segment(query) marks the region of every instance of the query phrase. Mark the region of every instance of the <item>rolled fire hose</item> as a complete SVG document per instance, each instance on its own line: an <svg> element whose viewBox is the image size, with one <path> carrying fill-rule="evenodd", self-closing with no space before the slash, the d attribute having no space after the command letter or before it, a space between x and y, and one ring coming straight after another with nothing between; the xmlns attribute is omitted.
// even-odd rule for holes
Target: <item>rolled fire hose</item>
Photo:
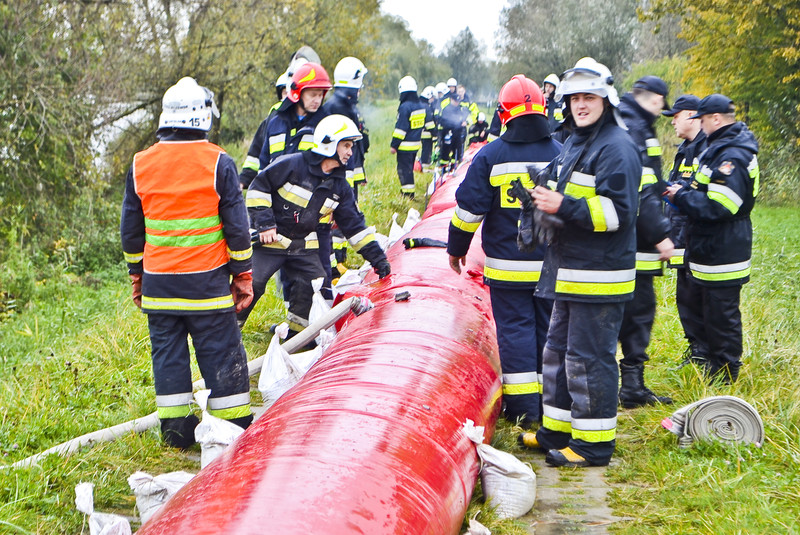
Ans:
<svg viewBox="0 0 800 535"><path fill-rule="evenodd" d="M750 443L762 447L765 434L763 423L757 411L744 400L733 396L714 396L697 401L681 408L660 422L663 427L679 437L679 447L688 448L694 441L714 440L726 443Z"/></svg>
<svg viewBox="0 0 800 535"><path fill-rule="evenodd" d="M135 419L110 427L85 434L53 447L32 456L0 468L17 468L31 466L50 454L66 455L75 451L82 447L100 442L109 442L125 434L132 432L140 433L158 425L160 420L156 411L144 417ZM281 345L290 354L295 352L309 343L323 330L329 327L352 311L355 315L359 315L371 308L373 304L363 297L354 296L344 300L332 308L322 317L290 339ZM252 376L259 372L263 366L264 355L248 362L248 375ZM193 388L198 391L205 388L205 381L201 379L193 382Z"/></svg>

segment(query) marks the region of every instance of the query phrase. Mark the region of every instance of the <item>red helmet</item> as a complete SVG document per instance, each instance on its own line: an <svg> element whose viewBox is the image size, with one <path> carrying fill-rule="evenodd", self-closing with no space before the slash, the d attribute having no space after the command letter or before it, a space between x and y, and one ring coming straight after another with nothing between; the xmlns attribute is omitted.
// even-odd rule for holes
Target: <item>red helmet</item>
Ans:
<svg viewBox="0 0 800 535"><path fill-rule="evenodd" d="M545 115L545 103L543 94L540 88L536 82L520 74L514 76L501 88L498 99L500 107L500 118L502 123L505 124L512 119L523 115L536 114Z"/></svg>
<svg viewBox="0 0 800 535"><path fill-rule="evenodd" d="M302 90L307 89L321 89L325 91L333 88L328 75L324 68L318 63L309 62L302 65L293 73L288 93L288 98L293 102L299 102Z"/></svg>

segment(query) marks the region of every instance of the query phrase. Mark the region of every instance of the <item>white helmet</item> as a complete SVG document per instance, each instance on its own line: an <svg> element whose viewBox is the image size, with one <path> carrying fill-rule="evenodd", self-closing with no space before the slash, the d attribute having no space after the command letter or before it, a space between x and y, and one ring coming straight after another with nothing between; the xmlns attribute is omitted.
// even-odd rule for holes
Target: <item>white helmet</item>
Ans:
<svg viewBox="0 0 800 535"><path fill-rule="evenodd" d="M480 122L484 122L486 119L486 117L484 113L483 112L479 112L477 117L477 121Z"/></svg>
<svg viewBox="0 0 800 535"><path fill-rule="evenodd" d="M343 140L351 140L355 141L361 139L362 135L353 121L342 115L334 114L323 118L317 125L314 131L313 139L314 145L311 151L326 157L332 157L336 155L338 143Z"/></svg>
<svg viewBox="0 0 800 535"><path fill-rule="evenodd" d="M287 86L290 80L290 76L288 74L288 70L287 72L283 72L277 79L275 83L275 87L278 88L283 88Z"/></svg>
<svg viewBox="0 0 800 535"><path fill-rule="evenodd" d="M558 89L560 82L558 75L551 73L545 77L544 82L543 80L543 85L548 83L554 86L555 89Z"/></svg>
<svg viewBox="0 0 800 535"><path fill-rule="evenodd" d="M345 57L338 62L334 70L334 87L343 87L359 89L363 83L363 79L368 70L360 60L354 57Z"/></svg>
<svg viewBox="0 0 800 535"><path fill-rule="evenodd" d="M457 86L457 82L455 78L451 77L451 79L450 77L446 83L447 88L448 87L455 87Z"/></svg>
<svg viewBox="0 0 800 535"><path fill-rule="evenodd" d="M447 93L448 89L447 84L443 82L439 82L435 87L435 91L442 94L443 95Z"/></svg>
<svg viewBox="0 0 800 535"><path fill-rule="evenodd" d="M417 92L417 85L416 81L413 77L409 76L405 76L401 78L398 84L398 89L399 93L402 93L412 91Z"/></svg>
<svg viewBox="0 0 800 535"><path fill-rule="evenodd" d="M422 90L421 95L423 98L428 99L432 98L434 95L435 90L433 86L427 86Z"/></svg>
<svg viewBox="0 0 800 535"><path fill-rule="evenodd" d="M158 128L176 128L209 131L212 124L212 114L218 118L219 113L213 100L214 93L200 85L191 77L184 77L166 91L162 100L162 111L160 115Z"/></svg>
<svg viewBox="0 0 800 535"><path fill-rule="evenodd" d="M590 93L608 99L610 104L616 108L619 104L619 98L616 90L613 86L613 76L606 66L589 57L579 59L575 67L564 72L561 82L556 91L555 99L560 102L565 95L580 93Z"/></svg>

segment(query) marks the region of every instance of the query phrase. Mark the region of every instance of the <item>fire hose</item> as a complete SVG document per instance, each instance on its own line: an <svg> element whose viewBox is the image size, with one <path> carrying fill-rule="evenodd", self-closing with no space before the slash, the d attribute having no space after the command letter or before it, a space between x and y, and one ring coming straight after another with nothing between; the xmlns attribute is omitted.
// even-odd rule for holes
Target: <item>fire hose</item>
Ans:
<svg viewBox="0 0 800 535"><path fill-rule="evenodd" d="M714 440L726 443L751 443L760 447L763 443L765 436L763 423L757 411L744 400L733 396L714 396L686 405L661 422L662 427L678 436L680 447L686 448L696 441Z"/></svg>

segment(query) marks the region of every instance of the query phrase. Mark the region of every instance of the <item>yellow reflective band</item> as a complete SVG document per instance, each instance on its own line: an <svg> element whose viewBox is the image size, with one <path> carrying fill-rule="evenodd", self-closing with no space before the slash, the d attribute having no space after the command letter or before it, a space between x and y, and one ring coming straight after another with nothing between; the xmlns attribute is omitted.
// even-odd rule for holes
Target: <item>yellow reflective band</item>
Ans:
<svg viewBox="0 0 800 535"><path fill-rule="evenodd" d="M332 220L332 215L329 213L320 217L319 222L323 224L330 224Z"/></svg>
<svg viewBox="0 0 800 535"><path fill-rule="evenodd" d="M393 132L393 133L392 137L398 139L404 139L406 135L406 131L399 129L396 128Z"/></svg>
<svg viewBox="0 0 800 535"><path fill-rule="evenodd" d="M702 265L690 262L689 268L693 277L700 280L712 282L734 280L747 277L751 272L751 263L748 259L747 261L738 263L714 266Z"/></svg>
<svg viewBox="0 0 800 535"><path fill-rule="evenodd" d="M659 141L655 138L650 138L645 141L646 145L646 149L647 155L652 157L659 156L663 153Z"/></svg>
<svg viewBox="0 0 800 535"><path fill-rule="evenodd" d="M186 404L186 405L171 406L165 407L157 407L157 413L159 419L179 418L184 418L188 416L191 412L190 405Z"/></svg>
<svg viewBox="0 0 800 535"><path fill-rule="evenodd" d="M586 441L591 443L608 442L614 440L616 436L616 429L592 431L586 430L578 430L573 427L572 430L572 438Z"/></svg>
<svg viewBox="0 0 800 535"><path fill-rule="evenodd" d="M404 141L400 143L400 144L397 150L404 151L418 151L421 147L421 141Z"/></svg>
<svg viewBox="0 0 800 535"><path fill-rule="evenodd" d="M483 273L486 278L499 281L522 282L539 282L541 271L518 271L506 270L489 267L485 265Z"/></svg>
<svg viewBox="0 0 800 535"><path fill-rule="evenodd" d="M222 409L211 409L209 408L207 412L211 415L221 419L230 420L249 416L251 412L250 404L248 404L230 408Z"/></svg>
<svg viewBox="0 0 800 535"><path fill-rule="evenodd" d="M240 251L234 251L228 248L228 252L229 256L232 260L241 261L246 260L252 257L252 247L248 247L248 249Z"/></svg>
<svg viewBox="0 0 800 535"><path fill-rule="evenodd" d="M698 183L706 185L710 183L710 177L714 172L707 166L703 166L695 175L695 179Z"/></svg>
<svg viewBox="0 0 800 535"><path fill-rule="evenodd" d="M357 252L369 243L375 241L375 235L371 233L362 239L357 242L353 244L353 249Z"/></svg>
<svg viewBox="0 0 800 535"><path fill-rule="evenodd" d="M143 259L143 252L137 253L128 253L123 251L125 261L128 263L140 263Z"/></svg>
<svg viewBox="0 0 800 535"><path fill-rule="evenodd" d="M608 230L608 226L606 222L605 215L600 196L595 196L587 199L587 203L595 232L604 232Z"/></svg>
<svg viewBox="0 0 800 535"><path fill-rule="evenodd" d="M414 192L415 188L414 184L402 184L400 190L401 188L401 192Z"/></svg>
<svg viewBox="0 0 800 535"><path fill-rule="evenodd" d="M554 288L557 293L580 295L598 295L596 296L606 295L610 296L615 295L623 295L633 292L635 288L635 280L627 282L613 283L579 282L558 280Z"/></svg>
<svg viewBox="0 0 800 535"><path fill-rule="evenodd" d="M457 207L451 219L453 226L466 232L474 233L480 225L484 217L480 215L473 214Z"/></svg>
<svg viewBox="0 0 800 535"><path fill-rule="evenodd" d="M309 150L315 146L313 142L307 141L301 141L298 145L298 150L301 151L305 151Z"/></svg>
<svg viewBox="0 0 800 535"><path fill-rule="evenodd" d="M756 197L758 195L760 186L760 170L758 162L756 156L753 156L753 158L749 164L747 169L748 169L749 176L753 182L753 197Z"/></svg>
<svg viewBox="0 0 800 535"><path fill-rule="evenodd" d="M663 271L663 263L659 260L655 261L649 260L640 260L636 259L636 267L637 271Z"/></svg>
<svg viewBox="0 0 800 535"><path fill-rule="evenodd" d="M248 155L245 160L243 164L243 169L252 170L258 172L260 163L258 158Z"/></svg>
<svg viewBox="0 0 800 535"><path fill-rule="evenodd" d="M274 154L279 152L283 152L285 149L285 141L281 140L281 141L273 143L270 143L269 148L269 150L270 154Z"/></svg>
<svg viewBox="0 0 800 535"><path fill-rule="evenodd" d="M542 424L544 428L553 431L567 433L571 433L572 429L571 422L560 421L547 416L543 416Z"/></svg>
<svg viewBox="0 0 800 535"><path fill-rule="evenodd" d="M174 310L193 311L220 310L232 307L234 304L232 296L230 295L206 299L196 299L166 298L142 296L142 308L157 310Z"/></svg>
<svg viewBox="0 0 800 535"><path fill-rule="evenodd" d="M256 197L248 194L245 200L245 204L247 208L270 208L272 205L271 199L260 197Z"/></svg>
<svg viewBox="0 0 800 535"><path fill-rule="evenodd" d="M418 110L410 113L409 120L411 129L420 129L424 127L425 121L425 116L426 114L424 110Z"/></svg>
<svg viewBox="0 0 800 535"><path fill-rule="evenodd" d="M736 214L743 202L740 196L730 188L726 186L718 184L709 184L707 194L709 198L721 204L733 214Z"/></svg>
<svg viewBox="0 0 800 535"><path fill-rule="evenodd" d="M306 208L312 196L313 193L301 187L286 182L278 191L278 194L284 199L296 205Z"/></svg>
<svg viewBox="0 0 800 535"><path fill-rule="evenodd" d="M503 384L502 390L504 395L514 395L537 394L542 394L542 386L538 383L522 383L520 384Z"/></svg>
<svg viewBox="0 0 800 535"><path fill-rule="evenodd" d="M562 108L555 108L553 116L556 121L561 122L564 120Z"/></svg>

